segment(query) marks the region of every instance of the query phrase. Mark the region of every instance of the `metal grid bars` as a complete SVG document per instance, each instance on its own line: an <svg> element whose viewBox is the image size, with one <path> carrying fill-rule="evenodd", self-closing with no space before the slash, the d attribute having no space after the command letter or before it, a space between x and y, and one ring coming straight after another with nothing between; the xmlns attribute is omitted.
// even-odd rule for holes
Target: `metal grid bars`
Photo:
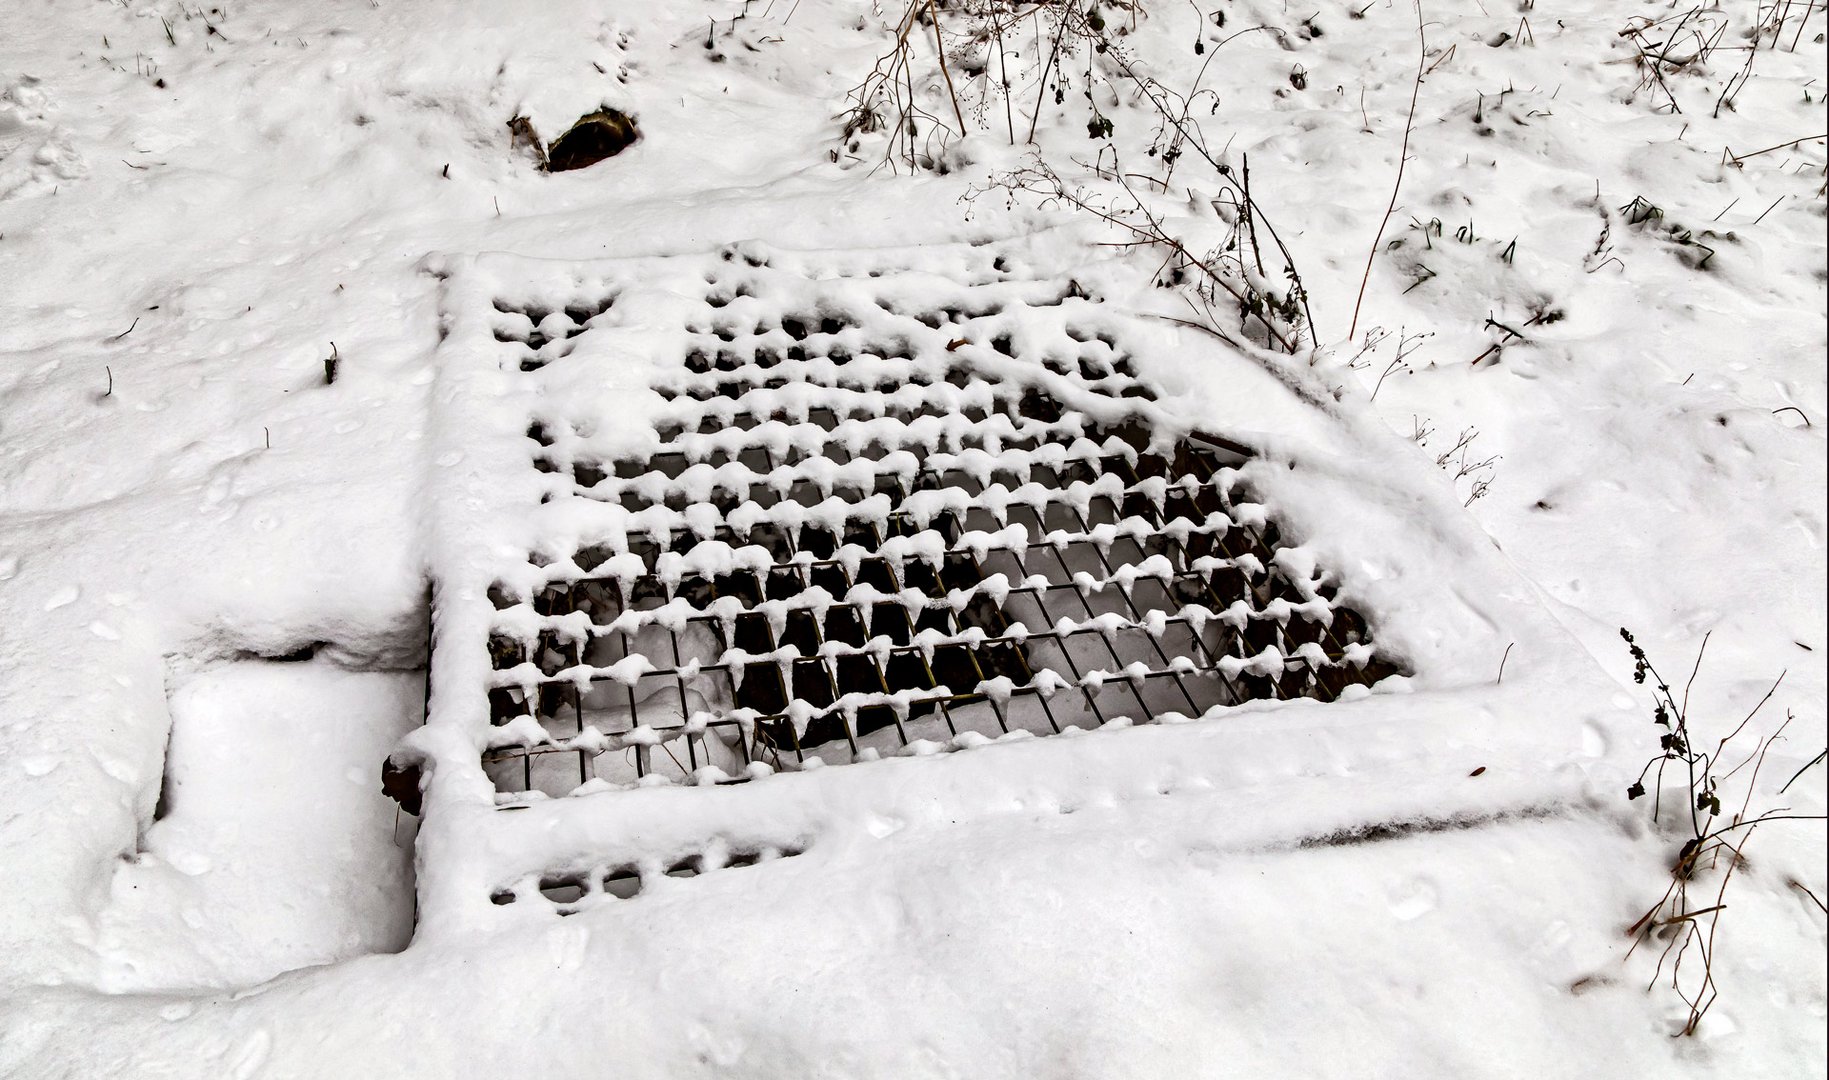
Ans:
<svg viewBox="0 0 1829 1080"><path fill-rule="evenodd" d="M1240 479L1241 449L1213 436L1167 432L1153 393L1109 335L1065 329L1070 346L1024 361L1007 336L918 348L907 339L863 340L855 323L830 312L782 316L765 327L699 326L677 371L661 375L653 453L602 460L561 419L541 418L528 428L530 462L549 476L548 500L583 500L615 521L602 541L534 558L540 573L493 587L490 773L499 792L559 795L659 777L724 783L771 771L960 747L1005 736L1192 717L1255 699L1331 698L1397 671L1373 650L1365 618L1338 602L1337 583L1298 548L1290 548ZM556 349L594 313L528 312L530 350ZM945 333L976 316L964 307L900 316Z"/></svg>
<svg viewBox="0 0 1829 1080"><path fill-rule="evenodd" d="M520 372L534 372L571 353L573 340L587 331L589 322L613 306L614 296L605 296L595 303L576 302L562 306L549 308L534 304L514 304L499 299L494 302L496 318L492 320L494 336L498 342L518 344L524 348L518 362Z"/></svg>

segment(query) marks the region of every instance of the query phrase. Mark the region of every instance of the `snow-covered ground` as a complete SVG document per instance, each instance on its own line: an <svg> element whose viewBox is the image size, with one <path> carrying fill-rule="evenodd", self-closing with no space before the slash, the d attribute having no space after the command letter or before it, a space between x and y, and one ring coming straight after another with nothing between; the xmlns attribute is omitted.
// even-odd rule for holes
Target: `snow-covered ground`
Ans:
<svg viewBox="0 0 1829 1080"><path fill-rule="evenodd" d="M0 1073L17 1077L564 1076L1816 1076L1826 1067L1824 772L1806 765L1826 743L1825 9L1811 0L1698 6L1582 0L1434 0L1418 12L1398 1L1094 7L1115 51L1077 50L1048 87L1034 81L1053 9L940 3L952 64L938 68L928 22L908 35L925 165L911 171L884 130L841 137L849 95L893 47L904 5L818 0L484 4L7 0L0 8ZM1225 707L1201 720L1016 740L717 785L610 785L499 812L479 765L487 583L561 521L520 459L529 405L589 419L597 452L652 452L661 380L722 252L765 253L811 283L731 307L762 325L829 294L943 305L997 251L1035 282L1074 281L1159 395L1162 430L1210 430L1258 449L1251 486L1411 672L1353 700ZM1677 1038L1689 1010L1626 931L1665 891L1682 829L1624 794L1662 735L1618 631L1626 626L1688 699L1696 741L1713 747L1785 676L1725 755L1724 774L1792 717L1765 757L1722 780L1724 812L1799 814L1758 827L1722 901L1712 969L1720 995L1693 1038ZM1038 155L1099 207L1131 196L1198 252L1225 240L1239 217L1226 179L1186 149L1165 174L1158 117L1126 70L1188 95L1215 160L1243 179L1303 277L1317 345L1288 358L1167 321L1196 317L1180 290L1155 287L1165 253L1066 205L998 185ZM496 371L489 300L552 301L615 279L623 297L536 386ZM509 137L514 116L548 139L604 104L636 116L642 140L592 168L546 175ZM641 869L640 894L556 915L536 879L574 863ZM401 742L432 769L423 824L380 794L380 764ZM1019 378L986 344L997 327L973 319L908 349ZM1001 68L965 36L979 8L1015 17ZM997 315L1044 352L1044 321ZM436 578L439 661L426 677Z"/></svg>

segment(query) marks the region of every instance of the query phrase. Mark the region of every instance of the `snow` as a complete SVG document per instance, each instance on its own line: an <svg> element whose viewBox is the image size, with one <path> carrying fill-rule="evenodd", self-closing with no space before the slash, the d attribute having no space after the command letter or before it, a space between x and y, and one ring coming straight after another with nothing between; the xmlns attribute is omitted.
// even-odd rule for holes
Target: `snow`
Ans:
<svg viewBox="0 0 1829 1080"><path fill-rule="evenodd" d="M256 984L284 971L404 947L412 932L413 907L410 847L416 821L397 818L396 807L376 790L373 763L421 719L423 681L407 674L346 672L324 662L286 663L251 661L223 666L185 681L172 696L173 719L159 814L140 840L140 851L111 880L112 900L97 928L97 944L111 959L99 982L109 992ZM164 954L176 949L195 949L197 956Z"/></svg>
<svg viewBox="0 0 1829 1080"><path fill-rule="evenodd" d="M839 142L847 94L890 47L900 9L852 2L295 5L11 2L0 16L0 1074L11 1076L1152 1076L1801 1076L1826 1067L1824 915L1804 894L1829 895L1821 821L1762 825L1728 896L1716 973L1722 996L1695 1039L1672 1039L1684 1011L1622 931L1658 897L1680 837L1623 794L1657 737L1617 631L1627 625L1667 671L1704 654L1691 692L1698 733L1716 741L1786 672L1743 741L1793 722L1752 779L1752 804L1823 812L1824 768L1780 788L1825 743L1825 444L1824 25L1814 4L1744 52L1754 3L1692 17L1729 47L1658 86L1642 86L1626 24L1683 15L1661 5L1426 3L1429 52L1402 186L1351 335L1364 261L1391 191L1415 71L1416 17L1404 4L1220 2L1218 10L1141 6L1124 46L1171 88L1205 71L1202 124L1302 267L1321 347L1290 359L1186 329L1183 293L1154 286L1162 257L1062 205L1008 198L993 180L1025 162L984 79L955 67L973 134L936 155L947 171L878 168L890 131ZM1264 606L1278 624L1351 606L1410 673L1321 701L1247 701L1201 717L1068 713L1081 681L1042 673L1064 731L949 730L893 701L911 744L885 729L795 769L735 759L503 794L481 758L490 746L588 747L608 761L667 752L667 725L553 733L531 718L490 727L487 653L490 629L585 639L599 626L493 602L584 574L639 575L629 538L715 531L709 499L760 482L783 497L741 521L831 525L886 514L870 482L928 465L975 481L911 499L914 515L974 514L959 542L989 561L1016 543L1127 545L1126 523L1032 531L1044 471L1100 454L1086 438L1012 450L1024 426L965 414L993 403L988 383L879 384L957 361L1011 386L1094 384L1069 403L1112 423L1152 386L1151 431L1243 443L1227 526L1278 527L1272 563L1307 599ZM658 457L680 403L727 380L719 349L780 348L832 317L853 360L769 391L781 415L742 433L725 398L697 403L722 429L677 432L678 470ZM507 120L524 115L545 139L603 104L634 114L644 137L610 162L549 177L509 146ZM1241 216L1223 183L1189 153L1150 206L1201 251ZM1156 174L1150 114L1103 62L1091 91L1128 171ZM1075 184L1096 185L1079 83L1037 122L1040 149ZM1163 569L1060 562L1096 623ZM763 563L755 547L711 541L655 564L666 581ZM603 503L557 494L578 463L652 457L665 479L602 476ZM424 819L398 813L378 790L388 753L428 768ZM881 458L772 471L736 451L810 452L830 438ZM1149 634L1249 625L1244 604L1158 614ZM952 121L926 25L912 78L928 112ZM640 654L575 669L638 693L654 679ZM1135 693L1130 656L1086 669L1104 695ZM1243 672L1317 663L1312 649L1224 658ZM1013 567L946 601L1017 600ZM1038 96L1012 55L1016 143ZM898 566L939 556L926 534L883 549ZM678 602L625 624L649 634L685 626ZM779 633L795 606L842 598L808 592L762 609ZM993 679L981 689L1008 711L1037 700ZM900 424L888 412L931 399L947 408ZM1714 102L1753 57L1735 109ZM1081 514L1110 479L1069 489Z"/></svg>

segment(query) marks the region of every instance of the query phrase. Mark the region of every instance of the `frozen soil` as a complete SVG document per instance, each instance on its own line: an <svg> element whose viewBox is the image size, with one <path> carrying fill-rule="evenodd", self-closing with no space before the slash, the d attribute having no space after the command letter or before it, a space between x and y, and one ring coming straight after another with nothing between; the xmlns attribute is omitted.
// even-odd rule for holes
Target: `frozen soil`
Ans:
<svg viewBox="0 0 1829 1080"><path fill-rule="evenodd" d="M1197 112L1216 155L1250 180L1307 283L1318 347L1284 366L1151 316L1190 310L1152 280L1162 259L1062 206L1004 197L1038 87L1011 52L1015 141L982 76L956 70L969 128L932 169L883 168L887 135L839 140L847 94L891 46L898 11L845 2L292 5L15 0L0 11L0 1064L6 1076L890 1076L1804 1076L1825 1068L1825 853L1820 820L1762 825L1728 894L1714 972L1722 995L1694 1039L1673 1038L1686 1010L1623 931L1659 897L1681 832L1623 794L1658 740L1617 628L1630 627L1666 673L1690 673L1693 724L1712 745L1785 674L1728 759L1793 719L1762 765L1727 781L1728 803L1823 812L1822 767L1781 788L1825 743L1825 13L1812 4L1709 8L1687 20L1724 47L1650 85L1625 27L1686 14L1664 4L1429 2L1423 79L1397 208L1382 231L1417 68L1417 14L1403 4L1319 2L1315 16L1252 0L1138 10L1125 47L1168 87L1209 86ZM422 828L378 794L379 763L404 735L434 758L476 760L469 736L424 728L430 573L466 581L526 552L524 524L491 500L508 395L480 359L474 301L532 282L550 290L637 257L701 257L752 240L785 252L894 248L909 270L949 278L962 244L1027 243L1054 272L1093 280L1140 333L1140 372L1165 390L1175 422L1210 423L1253 443L1280 514L1414 664L1415 676L1355 702L1239 707L1198 721L1031 740L713 786L604 791L506 812L445 786ZM683 310L663 296L631 313L569 401L600 414L607 444L640 448L654 408L635 393ZM1113 121L1110 153L1152 175L1153 115L1104 68L1041 110L1036 144L1063 173L1096 155L1084 100ZM509 142L517 115L547 139L604 104L638 117L642 140L599 166L548 176ZM1188 238L1223 241L1222 182L1190 155L1146 204ZM556 859L645 868L639 894L559 917L536 888ZM674 879L670 860L737 839L783 856ZM927 110L951 120L930 41L912 80ZM528 902L496 907L489 892L516 882Z"/></svg>

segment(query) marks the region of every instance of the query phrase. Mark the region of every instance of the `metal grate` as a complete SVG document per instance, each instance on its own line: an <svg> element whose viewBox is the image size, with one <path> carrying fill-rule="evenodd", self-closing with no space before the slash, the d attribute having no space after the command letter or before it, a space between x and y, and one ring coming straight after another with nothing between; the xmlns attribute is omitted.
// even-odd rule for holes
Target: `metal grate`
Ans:
<svg viewBox="0 0 1829 1080"><path fill-rule="evenodd" d="M531 463L558 484L548 495L619 508L623 527L613 541L534 556L531 590L500 581L492 590L490 720L504 731L484 759L499 792L567 793L594 780L620 784L656 775L724 782L767 770L843 763L1003 737L1197 715L1255 699L1331 698L1397 671L1374 652L1365 618L1337 601L1335 582L1281 537L1239 477L1243 448L1199 433L1165 438L1149 407L1156 397L1109 335L1067 329L1073 349L1048 349L1032 380L993 377L948 346L943 356L866 334L839 309L821 309L765 326L700 325L678 371L661 379L657 453L603 460L562 419L539 418L527 430ZM499 303L498 339L526 343L525 372L557 358L605 304L573 312L524 311ZM908 316L940 330L978 313L945 309ZM989 341L999 363L1019 353L1007 336Z"/></svg>

